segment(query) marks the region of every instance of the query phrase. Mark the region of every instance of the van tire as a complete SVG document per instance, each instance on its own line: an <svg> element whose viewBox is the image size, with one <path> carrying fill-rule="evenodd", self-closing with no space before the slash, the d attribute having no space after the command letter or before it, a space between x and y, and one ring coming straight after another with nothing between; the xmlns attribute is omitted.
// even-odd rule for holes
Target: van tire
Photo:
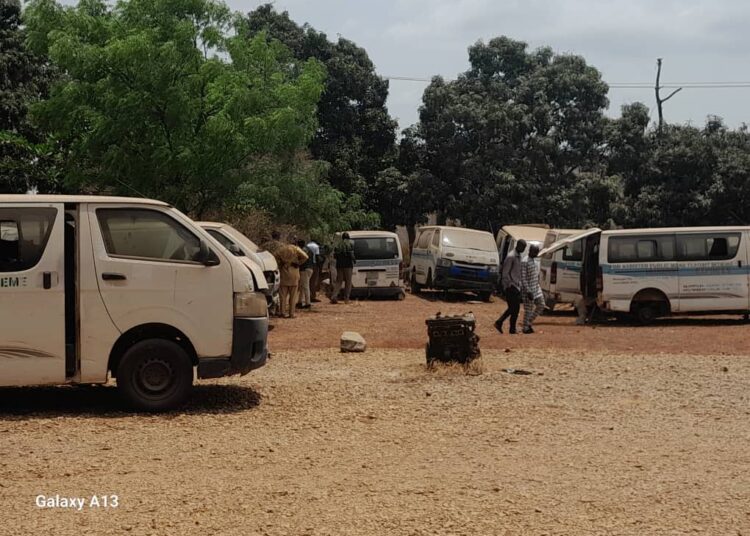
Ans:
<svg viewBox="0 0 750 536"><path fill-rule="evenodd" d="M645 325L651 324L659 315L661 308L658 303L648 302L644 302L642 303L634 304L633 311L638 324Z"/></svg>
<svg viewBox="0 0 750 536"><path fill-rule="evenodd" d="M185 402L192 388L193 376L193 367L190 358L184 350L177 343L164 339L146 339L136 343L125 352L117 368L117 388L127 403L136 410L155 412L177 408Z"/></svg>

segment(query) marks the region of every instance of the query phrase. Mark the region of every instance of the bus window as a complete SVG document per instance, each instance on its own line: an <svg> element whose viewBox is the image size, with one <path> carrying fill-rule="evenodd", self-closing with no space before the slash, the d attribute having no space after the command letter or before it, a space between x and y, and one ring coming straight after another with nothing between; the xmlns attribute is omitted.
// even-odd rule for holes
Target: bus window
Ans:
<svg viewBox="0 0 750 536"><path fill-rule="evenodd" d="M736 257L740 242L740 234L691 234L689 235L678 235L678 247L681 260L696 261L719 260L728 260Z"/></svg>

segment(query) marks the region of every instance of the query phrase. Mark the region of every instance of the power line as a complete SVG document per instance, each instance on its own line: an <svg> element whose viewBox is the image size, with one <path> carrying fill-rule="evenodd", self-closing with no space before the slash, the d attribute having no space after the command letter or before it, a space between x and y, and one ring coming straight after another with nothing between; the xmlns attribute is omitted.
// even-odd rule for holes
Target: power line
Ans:
<svg viewBox="0 0 750 536"><path fill-rule="evenodd" d="M660 87L667 89L673 88L696 89L720 89L743 88L750 88L750 82L673 82L666 84L661 84ZM655 84L644 82L617 82L608 84L609 88L624 89L653 89ZM401 76L392 76L384 75L384 79L395 81L422 82L431 82L433 78L425 78ZM455 81L455 79L444 79L449 82Z"/></svg>

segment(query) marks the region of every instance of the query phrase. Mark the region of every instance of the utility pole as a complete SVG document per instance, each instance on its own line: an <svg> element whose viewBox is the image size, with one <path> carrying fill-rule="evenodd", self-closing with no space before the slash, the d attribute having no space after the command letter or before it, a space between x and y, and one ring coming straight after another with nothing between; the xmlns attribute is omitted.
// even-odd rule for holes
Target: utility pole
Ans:
<svg viewBox="0 0 750 536"><path fill-rule="evenodd" d="M655 93L658 112L658 132L661 133L663 125L663 103L667 101L680 91L683 89L681 87L673 91L666 97L662 99L660 95L661 86L660 85L660 78L662 66L662 58L657 58L657 71L655 89Z"/></svg>

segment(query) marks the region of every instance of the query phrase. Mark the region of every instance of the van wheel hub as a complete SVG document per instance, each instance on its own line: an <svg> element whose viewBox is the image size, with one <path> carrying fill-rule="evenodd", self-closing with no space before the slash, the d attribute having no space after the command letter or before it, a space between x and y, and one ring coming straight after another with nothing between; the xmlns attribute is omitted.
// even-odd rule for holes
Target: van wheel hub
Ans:
<svg viewBox="0 0 750 536"><path fill-rule="evenodd" d="M150 359L143 363L138 372L138 376L139 382L143 389L148 392L155 393L163 391L169 387L173 380L173 371L169 363L160 359Z"/></svg>

